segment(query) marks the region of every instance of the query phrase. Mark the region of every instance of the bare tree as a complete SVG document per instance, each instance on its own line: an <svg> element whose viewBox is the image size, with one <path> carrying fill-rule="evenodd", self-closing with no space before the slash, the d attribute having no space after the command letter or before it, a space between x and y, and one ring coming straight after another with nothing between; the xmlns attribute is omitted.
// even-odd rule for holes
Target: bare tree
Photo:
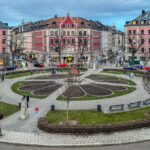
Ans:
<svg viewBox="0 0 150 150"><path fill-rule="evenodd" d="M21 39L20 35L16 34L17 35L13 36L11 34L10 41L7 42L9 43L8 46L10 50L12 55L12 64L14 64L14 63L15 54L19 53L17 54L21 53L21 48L23 47L21 47L24 41L25 40Z"/></svg>
<svg viewBox="0 0 150 150"><path fill-rule="evenodd" d="M135 55L144 43L144 37L143 39L142 35L128 35L127 38L127 42L129 45L129 51L131 52L132 56L132 62L131 62L133 66L134 64L134 59ZM137 38L138 37L140 38Z"/></svg>

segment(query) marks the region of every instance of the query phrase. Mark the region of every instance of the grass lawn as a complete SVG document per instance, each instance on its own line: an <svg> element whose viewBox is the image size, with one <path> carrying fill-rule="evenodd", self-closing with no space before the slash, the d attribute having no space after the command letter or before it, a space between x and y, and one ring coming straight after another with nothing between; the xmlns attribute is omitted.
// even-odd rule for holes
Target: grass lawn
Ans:
<svg viewBox="0 0 150 150"><path fill-rule="evenodd" d="M2 102L0 102L0 111L4 116L5 117L6 117L18 111L19 111L19 106L9 104Z"/></svg>
<svg viewBox="0 0 150 150"><path fill-rule="evenodd" d="M19 77L28 76L30 75L30 72L21 72L23 73L19 73L8 75L6 77L7 79L11 79ZM50 71L43 71L45 72L41 71L35 71L37 72L33 72L33 74L43 73L48 72Z"/></svg>
<svg viewBox="0 0 150 150"><path fill-rule="evenodd" d="M148 108L144 108L131 111L118 113L108 114L104 114L103 112L99 112L96 110L70 110L69 113L69 120L75 120L79 122L81 124L101 124L116 123L125 122L133 120L145 119L147 117L144 114L145 112L150 111L150 107L146 107ZM66 119L66 111L64 110L58 110L56 111L51 111L47 113L46 117L48 118L48 122L50 123L57 124L62 121L65 121Z"/></svg>
<svg viewBox="0 0 150 150"><path fill-rule="evenodd" d="M24 82L25 81L20 81L15 83L14 83L11 88L13 92L14 92L20 95L24 95L25 94L31 97L31 98L35 98L42 99L48 97L46 96L42 96L34 95L30 92L32 91L22 91L18 89L23 86L20 84Z"/></svg>
<svg viewBox="0 0 150 150"><path fill-rule="evenodd" d="M126 86L127 90L121 91L116 91L118 90L114 91L113 95L100 97L101 96L95 96L87 94L86 96L78 98L71 98L71 101L75 101L86 100L95 100L100 99L111 98L124 95L128 94L136 90L136 88L134 87L127 87ZM59 100L68 100L66 98L61 95L56 99Z"/></svg>
<svg viewBox="0 0 150 150"><path fill-rule="evenodd" d="M104 73L117 74L123 74L123 71L103 71L99 73Z"/></svg>

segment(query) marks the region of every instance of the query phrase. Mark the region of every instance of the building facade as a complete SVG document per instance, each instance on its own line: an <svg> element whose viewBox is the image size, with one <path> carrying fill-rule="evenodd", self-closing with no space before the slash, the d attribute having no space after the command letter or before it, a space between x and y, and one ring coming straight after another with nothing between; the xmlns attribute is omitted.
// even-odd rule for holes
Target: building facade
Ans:
<svg viewBox="0 0 150 150"><path fill-rule="evenodd" d="M4 23L0 21L0 65L8 65L9 63L9 41L10 37L9 34L10 36L10 31L7 23Z"/></svg>
<svg viewBox="0 0 150 150"><path fill-rule="evenodd" d="M149 63L150 53L150 11L148 11L142 10L142 14L136 18L131 21L127 21L125 26L125 30L126 50L126 59L131 60L131 56L132 56L131 50L132 46L131 45L132 39L134 40L133 42L134 46L137 50L136 54L135 55L135 59L141 60L142 61L147 64Z"/></svg>

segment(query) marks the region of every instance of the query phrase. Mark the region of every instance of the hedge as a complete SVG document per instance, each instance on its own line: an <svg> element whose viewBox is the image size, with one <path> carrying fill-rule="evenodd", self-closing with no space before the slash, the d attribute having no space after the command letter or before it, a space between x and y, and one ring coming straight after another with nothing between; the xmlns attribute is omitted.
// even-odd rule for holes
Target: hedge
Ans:
<svg viewBox="0 0 150 150"><path fill-rule="evenodd" d="M64 125L53 124L49 124L47 118L43 117L45 118L40 118L38 121L38 125L39 129L40 129L46 132L51 133L65 133L82 134L87 134L104 133L111 133L117 131L121 131L135 129L146 127L150 126L150 118L148 118L146 119L133 121L120 123L114 124L96 125L74 125L72 126L68 125L64 126Z"/></svg>
<svg viewBox="0 0 150 150"><path fill-rule="evenodd" d="M142 70L130 70L126 69L112 68L104 68L103 71L121 71L126 70L124 71L130 72L142 74L146 73L148 71Z"/></svg>

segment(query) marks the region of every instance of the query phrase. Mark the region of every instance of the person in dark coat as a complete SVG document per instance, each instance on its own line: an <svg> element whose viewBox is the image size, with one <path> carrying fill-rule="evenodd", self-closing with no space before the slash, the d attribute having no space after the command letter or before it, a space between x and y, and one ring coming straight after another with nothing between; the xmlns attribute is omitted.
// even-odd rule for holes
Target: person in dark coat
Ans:
<svg viewBox="0 0 150 150"><path fill-rule="evenodd" d="M4 79L4 74L2 74L1 76L1 80L3 83Z"/></svg>
<svg viewBox="0 0 150 150"><path fill-rule="evenodd" d="M30 99L28 95L27 96L27 109L29 106L29 99Z"/></svg>

